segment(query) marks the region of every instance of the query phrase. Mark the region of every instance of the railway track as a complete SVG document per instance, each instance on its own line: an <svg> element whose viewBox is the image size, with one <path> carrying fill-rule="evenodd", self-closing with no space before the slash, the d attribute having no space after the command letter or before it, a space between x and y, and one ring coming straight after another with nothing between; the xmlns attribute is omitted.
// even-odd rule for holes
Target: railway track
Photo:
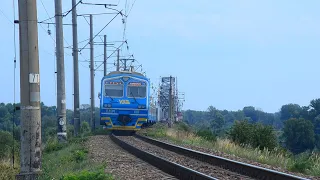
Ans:
<svg viewBox="0 0 320 180"><path fill-rule="evenodd" d="M118 136L111 135L112 140L120 146L131 153L149 163L157 167L163 171L180 179L283 179L285 180L302 179L306 178L299 177L284 173L236 161L231 160L224 158L189 149L166 143L139 135L131 136Z"/></svg>

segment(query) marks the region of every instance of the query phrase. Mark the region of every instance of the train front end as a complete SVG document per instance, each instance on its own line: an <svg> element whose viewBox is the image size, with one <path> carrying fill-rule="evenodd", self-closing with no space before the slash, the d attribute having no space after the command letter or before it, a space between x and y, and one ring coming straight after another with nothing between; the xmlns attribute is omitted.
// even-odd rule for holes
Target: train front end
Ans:
<svg viewBox="0 0 320 180"><path fill-rule="evenodd" d="M149 83L148 79L139 73L134 73L112 72L103 78L101 82L100 109L100 124L111 130L130 131L136 131L140 130L142 125L147 122L148 116L149 97L148 96L149 87Z"/></svg>

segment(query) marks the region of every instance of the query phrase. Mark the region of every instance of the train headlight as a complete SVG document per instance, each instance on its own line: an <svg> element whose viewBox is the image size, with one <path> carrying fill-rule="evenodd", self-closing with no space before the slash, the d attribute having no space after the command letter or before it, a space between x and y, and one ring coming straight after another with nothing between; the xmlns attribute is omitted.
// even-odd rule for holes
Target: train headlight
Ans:
<svg viewBox="0 0 320 180"><path fill-rule="evenodd" d="M111 108L112 107L111 104L104 104L104 107L107 108Z"/></svg>
<svg viewBox="0 0 320 180"><path fill-rule="evenodd" d="M138 108L141 109L145 109L147 107L144 105L138 105Z"/></svg>

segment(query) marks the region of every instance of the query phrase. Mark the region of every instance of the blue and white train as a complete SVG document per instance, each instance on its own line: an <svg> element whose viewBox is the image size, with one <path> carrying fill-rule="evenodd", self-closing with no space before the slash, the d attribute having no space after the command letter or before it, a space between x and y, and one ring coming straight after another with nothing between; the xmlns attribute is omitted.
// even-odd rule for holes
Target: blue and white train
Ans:
<svg viewBox="0 0 320 180"><path fill-rule="evenodd" d="M157 118L157 110L155 106L151 104L150 97L150 80L140 73L135 72L123 71L115 71L111 72L102 78L101 83L101 93L99 94L100 102L100 125L104 125L108 129L112 130L129 131L136 131L140 130L144 126L148 126L155 123Z"/></svg>

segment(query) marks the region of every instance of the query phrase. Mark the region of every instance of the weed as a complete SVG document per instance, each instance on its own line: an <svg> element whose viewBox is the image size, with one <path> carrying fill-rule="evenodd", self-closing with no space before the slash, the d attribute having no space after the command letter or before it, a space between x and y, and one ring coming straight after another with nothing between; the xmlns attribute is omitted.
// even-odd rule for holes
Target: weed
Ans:
<svg viewBox="0 0 320 180"><path fill-rule="evenodd" d="M67 146L66 144L59 143L57 139L56 138L52 138L48 140L45 146L44 152L49 153L51 152L60 150Z"/></svg>
<svg viewBox="0 0 320 180"><path fill-rule="evenodd" d="M298 155L297 155L294 160L293 164L291 164L288 168L290 171L303 173L307 173L312 168L313 164L313 163L310 159L310 155L312 154L306 153L302 153Z"/></svg>
<svg viewBox="0 0 320 180"><path fill-rule="evenodd" d="M61 180L92 180L90 179L99 180L112 180L114 179L111 175L107 174L104 173L103 170L96 171L94 172L90 172L86 170L82 171L79 171L81 172L67 174L62 177Z"/></svg>

